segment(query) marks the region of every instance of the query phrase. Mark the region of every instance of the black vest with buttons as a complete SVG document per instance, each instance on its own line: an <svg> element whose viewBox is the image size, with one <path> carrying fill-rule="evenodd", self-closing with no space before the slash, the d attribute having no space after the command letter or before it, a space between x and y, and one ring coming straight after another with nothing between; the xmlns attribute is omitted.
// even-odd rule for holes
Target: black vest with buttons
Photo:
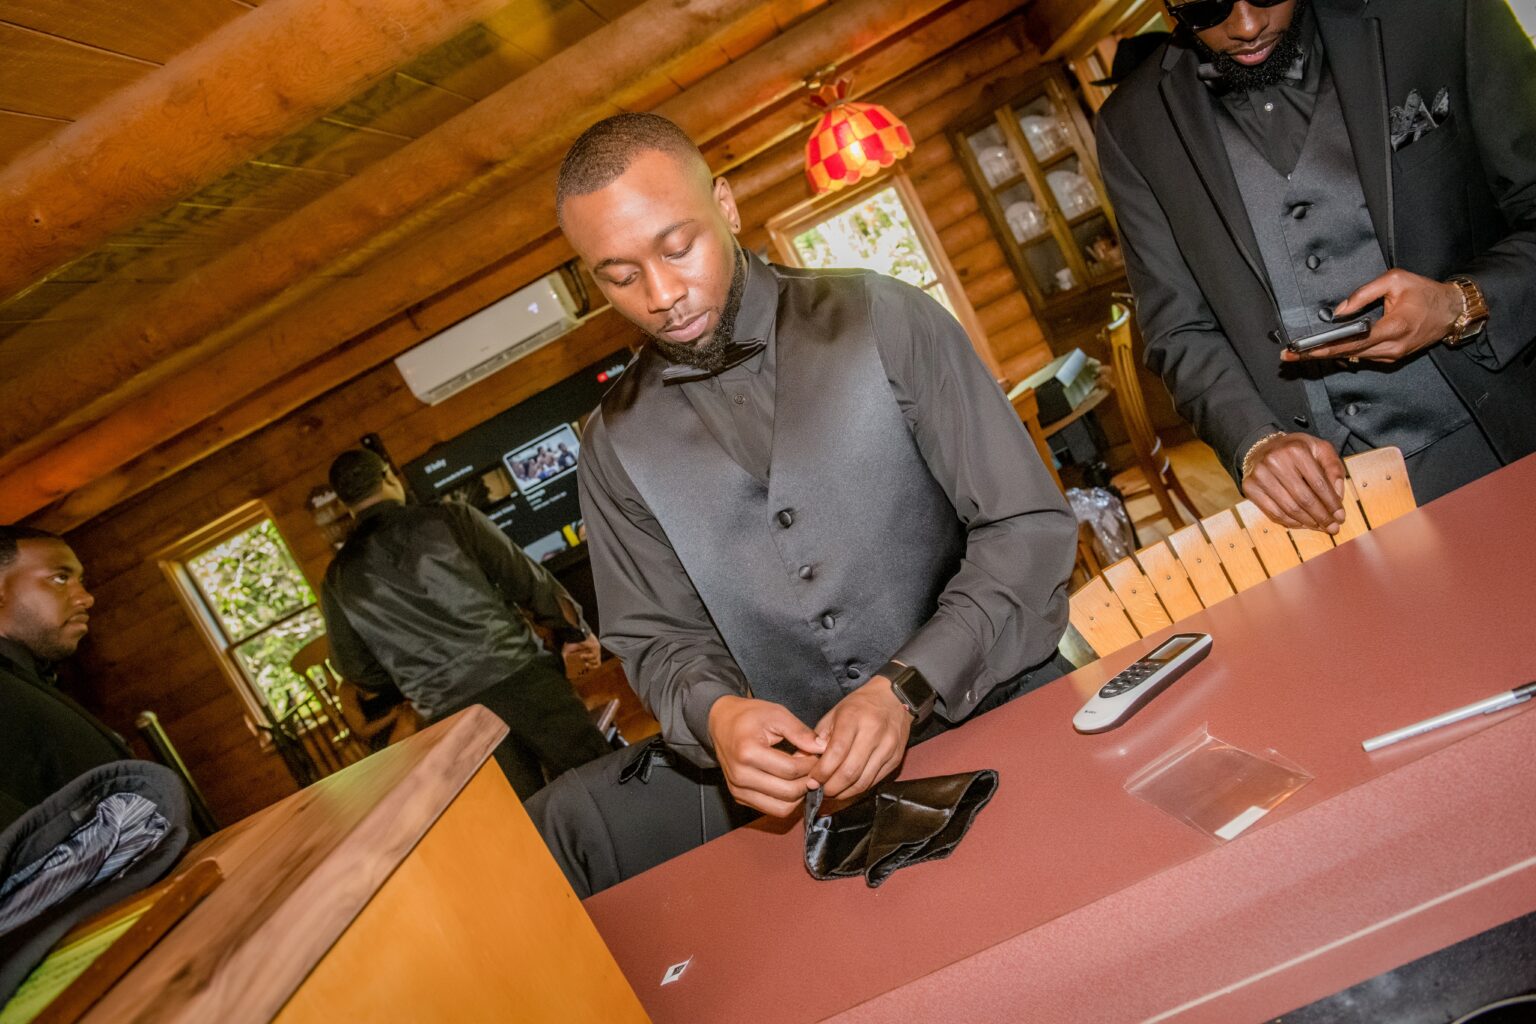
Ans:
<svg viewBox="0 0 1536 1024"><path fill-rule="evenodd" d="M701 421L680 388L660 385L665 362L648 349L604 401L602 414L616 454L668 539L755 696L782 704L807 723L814 723L846 694L861 685L936 611L939 594L961 565L965 532L945 493L927 468L894 397L871 332L864 272L803 272L774 267L778 280L774 425L769 479L766 485L730 458Z"/></svg>
<svg viewBox="0 0 1536 1024"><path fill-rule="evenodd" d="M1329 311L1360 286L1388 269L1367 207L1331 73L1324 73L1301 157L1289 177L1277 170L1248 139L1220 102L1215 104L1223 142L1256 237L1273 294L1287 332L1297 339L1325 327ZM1334 362L1306 364L1295 371L1304 374L1312 422L1310 431L1347 452L1391 445L1410 456L1471 421L1470 413L1426 352L1392 364Z"/></svg>

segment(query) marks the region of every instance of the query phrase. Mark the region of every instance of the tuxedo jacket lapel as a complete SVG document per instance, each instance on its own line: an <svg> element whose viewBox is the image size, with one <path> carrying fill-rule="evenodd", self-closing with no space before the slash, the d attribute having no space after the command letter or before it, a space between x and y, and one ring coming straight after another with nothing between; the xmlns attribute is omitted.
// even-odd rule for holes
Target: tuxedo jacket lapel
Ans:
<svg viewBox="0 0 1536 1024"><path fill-rule="evenodd" d="M1249 267L1261 282L1267 282L1256 240L1217 125L1215 112L1207 90L1196 77L1197 59L1193 51L1170 46L1164 59L1164 74L1160 82L1160 92L1179 137L1224 223Z"/></svg>
<svg viewBox="0 0 1536 1024"><path fill-rule="evenodd" d="M1345 121L1366 202L1388 266L1396 266L1393 212L1389 112L1379 20L1363 16L1357 11L1334 9L1319 3L1315 11Z"/></svg>

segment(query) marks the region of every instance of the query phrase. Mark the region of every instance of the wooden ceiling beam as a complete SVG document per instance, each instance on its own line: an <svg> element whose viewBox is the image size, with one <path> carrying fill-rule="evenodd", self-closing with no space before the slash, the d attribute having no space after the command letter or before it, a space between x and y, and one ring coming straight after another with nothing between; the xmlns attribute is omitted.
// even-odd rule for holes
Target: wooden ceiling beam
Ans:
<svg viewBox="0 0 1536 1024"><path fill-rule="evenodd" d="M582 127L667 84L670 66L711 41L759 7L755 0L649 0L425 135L379 161L136 306L119 311L112 320L47 361L29 363L0 384L0 407L10 410L0 430L1 467L46 449L77 425L110 414L154 382L139 376L177 371L216 347L242 317L296 287L321 288L328 278L348 274L372 255L427 225L465 211L517 176L554 161ZM60 379L72 382L68 392L46 385Z"/></svg>
<svg viewBox="0 0 1536 1024"><path fill-rule="evenodd" d="M324 354L346 339L354 337L553 231L553 167L448 224L431 227L415 244L387 253L352 277L333 280L322 293L283 308L274 318L199 360L182 374L158 383L128 405L0 475L0 519L18 519L48 505L139 456ZM940 0L845 0L810 17L775 39L656 108L699 140L719 138L801 88L801 79L816 67L850 61L945 4Z"/></svg>
<svg viewBox="0 0 1536 1024"><path fill-rule="evenodd" d="M445 327L515 290L573 255L561 236L554 232L535 245L450 288L264 388L232 407L75 491L31 520L32 524L60 532L70 530L220 450L255 433L330 390L367 373ZM879 71L861 61L856 82L872 90L907 75L898 86L868 97L904 112L915 112L908 121L920 135L942 129L932 119L949 117L956 102L969 105L980 82L1000 74L1021 74L1038 57L1026 46L994 33L955 52L944 46L947 57L918 76L908 74L940 50L907 51L911 62L900 66L889 59L899 46L878 51ZM786 180L799 181L803 154L798 140L787 140L730 173L733 190L746 211L773 195ZM944 17L958 17L972 8L1002 0L976 0ZM930 145L911 159L921 164L924 152L937 152ZM720 145L730 147L732 137L725 137ZM941 95L947 102L932 106Z"/></svg>
<svg viewBox="0 0 1536 1024"><path fill-rule="evenodd" d="M505 0L371 0L366 5L344 0L267 0L104 101L31 152L0 170L0 297L10 297L93 248L112 234L152 215L352 98L363 88L505 4Z"/></svg>

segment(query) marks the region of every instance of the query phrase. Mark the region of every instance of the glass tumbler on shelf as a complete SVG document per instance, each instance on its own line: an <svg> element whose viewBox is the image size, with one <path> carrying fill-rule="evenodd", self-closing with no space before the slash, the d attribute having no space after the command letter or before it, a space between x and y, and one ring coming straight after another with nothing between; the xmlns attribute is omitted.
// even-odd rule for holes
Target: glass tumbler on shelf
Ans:
<svg viewBox="0 0 1536 1024"><path fill-rule="evenodd" d="M986 148L977 154L978 162L989 184L995 187L1015 176L1020 172L1011 152L1005 146L999 145Z"/></svg>
<svg viewBox="0 0 1536 1024"><path fill-rule="evenodd" d="M1016 241L1022 244L1040 236L1047 228L1045 218L1036 204L1028 201L1019 201L1008 206L1004 212L1005 218Z"/></svg>
<svg viewBox="0 0 1536 1024"><path fill-rule="evenodd" d="M1037 159L1046 160L1058 153L1068 144L1068 136L1064 125L1056 118L1032 113L1019 119L1020 128Z"/></svg>

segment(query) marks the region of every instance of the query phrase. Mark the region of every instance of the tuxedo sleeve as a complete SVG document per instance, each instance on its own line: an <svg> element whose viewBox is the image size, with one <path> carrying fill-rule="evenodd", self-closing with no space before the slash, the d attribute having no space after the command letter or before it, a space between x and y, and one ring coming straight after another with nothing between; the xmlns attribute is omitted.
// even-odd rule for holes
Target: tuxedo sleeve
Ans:
<svg viewBox="0 0 1536 1024"><path fill-rule="evenodd" d="M602 643L621 659L633 688L660 725L666 743L700 767L716 765L708 733L708 712L719 696L749 696L747 680L729 653L660 524L650 512L608 443L600 412L592 417L584 434L578 464L579 494L596 590Z"/></svg>
<svg viewBox="0 0 1536 1024"><path fill-rule="evenodd" d="M1468 355L1490 369L1500 369L1528 349L1536 337L1536 51L1505 0L1467 0L1465 48L1467 101L1473 135L1489 187L1512 229L1505 237L1458 269L1476 282L1485 296L1491 314L1481 337L1467 348Z"/></svg>
<svg viewBox="0 0 1536 1024"><path fill-rule="evenodd" d="M938 693L940 714L954 722L966 717L991 689L1050 657L1068 621L1067 584L1075 556L1076 522L1015 411L978 357L958 321L939 304L916 289L885 277L870 277L871 317L880 356L894 395L930 473L946 493L965 529L965 552L957 573L944 585L934 613L902 646L893 658L919 669Z"/></svg>
<svg viewBox="0 0 1536 1024"><path fill-rule="evenodd" d="M1107 119L1101 118L1096 131L1102 173L1120 228L1128 278L1136 298L1136 315L1145 343L1145 363L1163 378L1181 415L1218 454L1235 480L1241 480L1241 461L1250 447L1265 434L1279 431L1275 418L1215 317L1181 253L1162 207L1148 182L1122 150Z"/></svg>

